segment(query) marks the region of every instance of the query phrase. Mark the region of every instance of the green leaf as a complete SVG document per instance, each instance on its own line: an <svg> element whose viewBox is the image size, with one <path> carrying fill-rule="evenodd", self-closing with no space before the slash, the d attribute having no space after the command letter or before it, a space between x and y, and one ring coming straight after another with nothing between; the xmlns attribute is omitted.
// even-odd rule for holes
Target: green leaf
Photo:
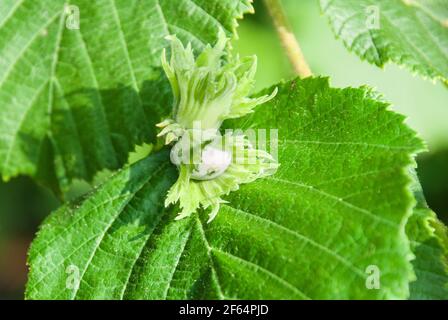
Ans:
<svg viewBox="0 0 448 320"><path fill-rule="evenodd" d="M436 214L427 206L421 187L415 177L414 193L418 201L413 213L406 226L406 231L411 241L411 247L416 257L412 262L416 273L417 281L410 283L411 299L431 299L429 300L439 299L448 300L448 229L442 222L438 220Z"/></svg>
<svg viewBox="0 0 448 320"><path fill-rule="evenodd" d="M422 143L403 122L403 117L387 110L387 104L374 99L375 94L365 88L334 89L329 87L327 79L308 79L281 84L276 98L260 107L249 118L226 123L230 127L278 128L280 169L274 176L249 183L230 195L215 219L208 225L206 211L177 221L173 220L179 208L164 210L163 205L166 191L176 178L176 171L169 163L167 152L152 155L121 171L78 204L65 206L51 215L43 225L31 248L29 258L30 271L26 296L30 299L70 298L83 299L103 298L114 299L232 298L255 299L320 299L407 298L409 294L409 281L413 276L410 260L412 255L404 228L415 202L410 189L409 166L413 164L411 155L423 148ZM366 289L366 267L376 265L381 273L381 289ZM71 266L78 268L80 288L66 285L74 277Z"/></svg>
<svg viewBox="0 0 448 320"><path fill-rule="evenodd" d="M1 0L0 6L0 173L5 180L20 174L35 176L52 187L65 189L74 178L91 180L95 173L105 168L118 169L124 164L135 145L155 141L154 124L170 112L171 94L161 67L161 50L169 44L163 37L173 33L186 43L190 41L195 49L200 50L208 43L215 43L219 28L223 28L230 35L236 27L236 19L252 9L249 0L98 0L94 1L86 0ZM79 10L80 28L76 29L66 27L73 21L73 10Z"/></svg>
<svg viewBox="0 0 448 320"><path fill-rule="evenodd" d="M380 0L320 0L322 10L328 18L336 36L342 39L347 48L369 62L381 67L387 62L391 61L425 77L448 82L448 2L444 0L404 0L400 1Z"/></svg>

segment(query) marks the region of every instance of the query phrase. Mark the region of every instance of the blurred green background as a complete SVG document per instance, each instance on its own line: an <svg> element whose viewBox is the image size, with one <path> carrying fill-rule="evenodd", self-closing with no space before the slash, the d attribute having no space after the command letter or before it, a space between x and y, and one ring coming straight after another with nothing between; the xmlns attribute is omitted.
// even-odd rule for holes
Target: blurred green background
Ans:
<svg viewBox="0 0 448 320"><path fill-rule="evenodd" d="M329 76L333 86L340 87L368 85L377 89L393 105L393 109L407 116L407 121L427 142L430 152L420 156L418 160L418 171L429 206L447 223L448 217L448 89L439 83L434 84L392 64L387 65L383 70L362 61L355 55L347 51L341 41L335 39L325 18L321 15L317 0L283 0L283 5L307 60L314 74ZM23 298L24 284L26 280L26 251L40 223L48 213L59 205L58 200L49 192L40 187L28 178L21 177L6 183L0 182L0 299ZM268 15L264 9L262 1L258 0L255 3L256 14L247 16L240 24L238 31L240 37L233 42L234 49L242 55L256 54L258 58L257 89L261 89L293 76L289 63L282 49ZM73 188L73 196L86 190L86 183L80 183Z"/></svg>

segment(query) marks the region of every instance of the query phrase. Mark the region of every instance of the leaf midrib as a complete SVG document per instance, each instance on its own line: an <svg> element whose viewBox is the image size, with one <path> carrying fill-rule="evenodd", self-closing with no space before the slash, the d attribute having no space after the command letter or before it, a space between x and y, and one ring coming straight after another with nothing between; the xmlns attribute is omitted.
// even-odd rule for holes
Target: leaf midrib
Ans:
<svg viewBox="0 0 448 320"><path fill-rule="evenodd" d="M2 28L15 13L18 9L23 3L26 0L16 0L15 4L5 17L5 18L1 24L0 25L0 29Z"/></svg>

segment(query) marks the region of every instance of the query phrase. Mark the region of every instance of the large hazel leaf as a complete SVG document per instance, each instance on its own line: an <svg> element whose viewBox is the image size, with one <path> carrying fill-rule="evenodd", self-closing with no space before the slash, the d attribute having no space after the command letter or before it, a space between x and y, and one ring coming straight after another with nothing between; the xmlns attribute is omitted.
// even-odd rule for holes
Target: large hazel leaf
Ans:
<svg viewBox="0 0 448 320"><path fill-rule="evenodd" d="M333 89L329 87L327 79L310 78L281 84L276 98L258 108L254 114L244 120L231 122L227 126L278 129L279 156L280 168L274 176L248 184L230 195L215 219L207 225L205 211L175 222L177 208L164 209L163 202L167 190L176 178L176 170L170 165L166 151L152 155L121 171L79 203L62 207L46 220L31 248L29 256L30 271L26 294L28 299L175 299L205 298L280 299L357 299L408 298L410 281L413 277L410 244L405 234L405 225L415 203L410 187L409 166L413 164L412 155L423 147L421 142L403 122L403 117L387 110L387 104L374 99L374 94L366 88ZM368 266L376 266L380 272L380 288L366 288ZM73 285L74 274L80 277L79 286Z"/></svg>
<svg viewBox="0 0 448 320"><path fill-rule="evenodd" d="M341 38L348 49L353 51L362 58L378 66L382 66L389 61L405 66L412 71L420 74L425 77L433 79L439 79L448 83L448 1L442 0L320 0L322 10L329 20L333 30L337 37Z"/></svg>
<svg viewBox="0 0 448 320"><path fill-rule="evenodd" d="M22 173L33 176L56 188L65 187L75 178L90 180L95 173L104 168L119 169L127 159L128 154L138 143L155 141L154 124L170 111L172 97L159 63L162 49L169 44L163 37L175 33L184 42L191 42L195 49L200 50L208 43L214 43L219 28L223 28L230 35L236 27L236 19L251 9L250 0L22 0L0 0L0 173L5 180ZM80 18L79 30L76 23L77 12Z"/></svg>

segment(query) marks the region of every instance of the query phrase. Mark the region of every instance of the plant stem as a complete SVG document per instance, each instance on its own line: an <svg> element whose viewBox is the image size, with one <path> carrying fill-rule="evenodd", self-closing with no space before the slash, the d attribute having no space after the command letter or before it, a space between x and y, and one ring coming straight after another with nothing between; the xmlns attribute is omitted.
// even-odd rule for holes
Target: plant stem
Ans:
<svg viewBox="0 0 448 320"><path fill-rule="evenodd" d="M280 0L264 0L265 5L272 19L278 35L281 41L283 47L292 65L295 72L302 78L307 77L313 75L306 61L299 44L292 30L285 14Z"/></svg>

